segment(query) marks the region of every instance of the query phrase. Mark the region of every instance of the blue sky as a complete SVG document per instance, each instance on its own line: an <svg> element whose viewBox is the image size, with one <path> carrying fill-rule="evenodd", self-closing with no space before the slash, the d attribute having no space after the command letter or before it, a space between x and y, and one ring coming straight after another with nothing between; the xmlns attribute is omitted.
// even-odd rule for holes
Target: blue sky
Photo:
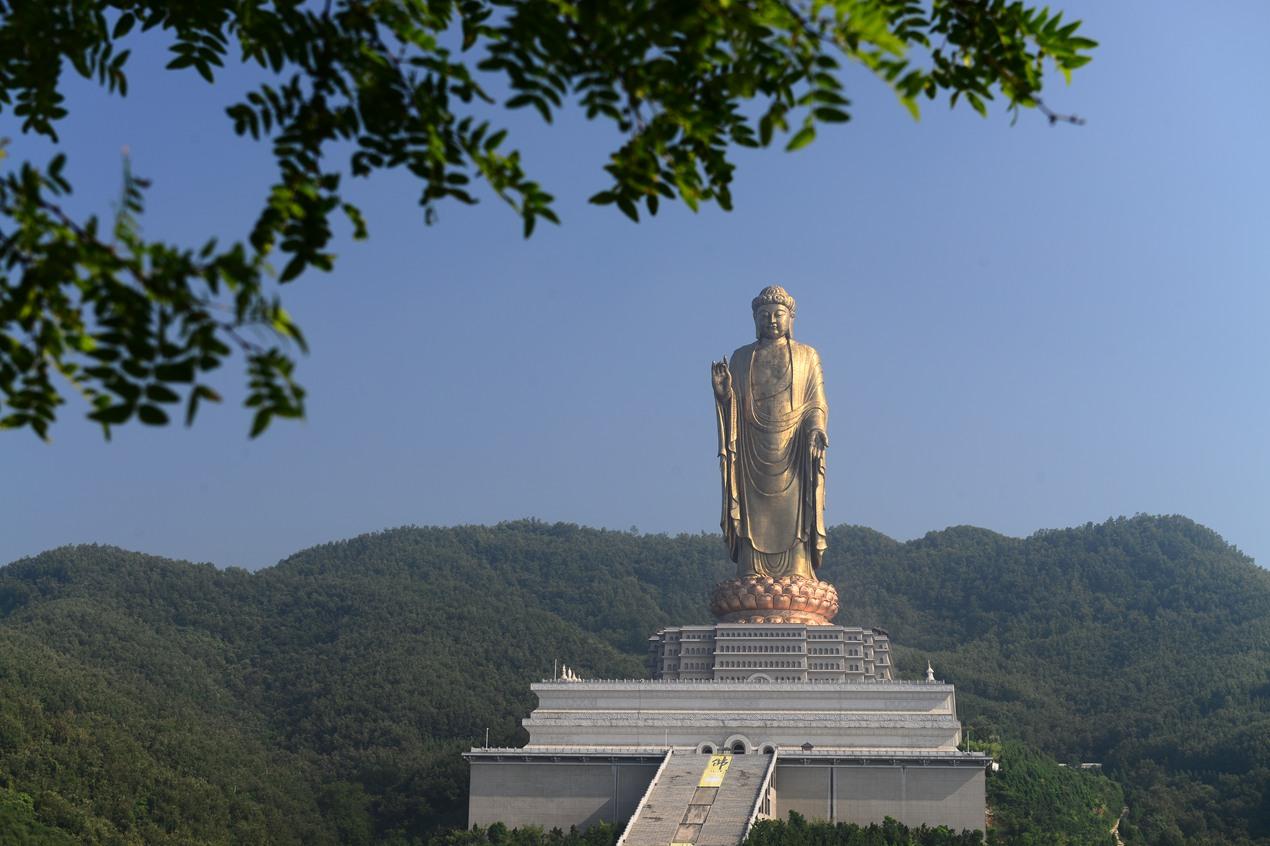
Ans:
<svg viewBox="0 0 1270 846"><path fill-rule="evenodd" d="M313 348L299 372L310 393L309 418L248 441L238 370L226 369L219 384L230 402L204 410L193 429L121 429L110 444L70 406L45 445L26 433L0 434L0 563L66 543L99 542L175 557L257 569L308 545L405 524L490 523L527 516L654 532L716 531L719 493L708 363L753 337L748 302L763 285L779 281L799 299L796 337L820 349L830 402L828 522L867 525L901 540L962 523L1016 535L1136 513L1181 513L1209 526L1264 565L1270 562L1270 330L1270 172L1264 86L1270 75L1270 6L1250 0L1199 10L1189 4L1058 2L1101 43L1094 62L1048 95L1052 107L1087 117L1085 127L1049 127L1038 113L988 118L930 103L916 124L881 85L857 70L847 77L855 118L798 153L740 152L733 213L670 207L640 225L584 201L605 184L600 168L616 137L570 113L549 127L520 112L509 123L532 171L556 196L563 223L522 241L517 217L496 202L443 206L436 225L422 225L413 184L397 173L349 184L372 229L369 243L340 238L337 271L306 276L284 291ZM125 100L76 84L63 134L79 208L107 211L118 189L121 147L129 147L136 171L152 179L146 232L187 242L246 235L271 172L267 148L234 136L221 110L248 81L238 72L213 89L192 73L162 72L162 55L141 49ZM47 153L0 114L13 158Z"/></svg>

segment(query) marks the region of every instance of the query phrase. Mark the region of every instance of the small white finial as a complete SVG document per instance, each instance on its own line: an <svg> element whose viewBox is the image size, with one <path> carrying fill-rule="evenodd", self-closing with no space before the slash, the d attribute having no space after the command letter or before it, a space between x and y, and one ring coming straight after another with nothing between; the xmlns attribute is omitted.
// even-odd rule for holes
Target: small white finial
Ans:
<svg viewBox="0 0 1270 846"><path fill-rule="evenodd" d="M928 659L928 664L926 674L926 681L929 683L935 683L935 677L933 667Z"/></svg>

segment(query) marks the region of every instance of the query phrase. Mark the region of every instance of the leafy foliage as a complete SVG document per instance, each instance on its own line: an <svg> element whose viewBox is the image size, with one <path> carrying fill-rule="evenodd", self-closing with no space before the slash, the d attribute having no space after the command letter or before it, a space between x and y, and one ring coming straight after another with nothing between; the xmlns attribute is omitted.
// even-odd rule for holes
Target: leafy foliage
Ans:
<svg viewBox="0 0 1270 846"><path fill-rule="evenodd" d="M756 822L743 846L981 846L984 842L983 833L978 831L954 832L945 827L930 828L926 827L910 828L889 817L882 822L864 826L843 822L836 823L820 820L809 822L798 812L791 812L787 821L775 820L764 820Z"/></svg>
<svg viewBox="0 0 1270 846"><path fill-rule="evenodd" d="M211 83L228 60L257 67L268 80L227 110L237 134L271 143L277 172L245 241L192 248L143 239L136 223L148 183L126 171L120 212L109 235L96 217L76 222L60 205L71 190L60 154L44 169L27 162L0 177L0 424L45 436L63 398L54 378L59 375L85 396L104 431L131 420L162 426L178 403L192 422L200 403L220 399L204 379L239 349L246 359L253 437L277 418L303 415L304 392L294 379L294 354L305 342L272 286L271 260L281 263L276 282L287 283L311 268L331 270L333 219L343 215L359 240L368 232L362 213L342 196L344 179L402 167L418 182L424 219L431 222L441 200L475 203L478 180L520 214L527 237L540 219L557 222L550 194L528 176L491 113L503 108L533 108L547 121L569 103L616 126L626 139L607 163L608 185L591 198L638 220L641 205L653 215L662 199L730 206L734 147L768 146L788 132L788 150L809 144L821 125L846 122L851 112L841 73L846 65L860 65L886 82L916 116L920 99L963 98L982 114L997 95L1013 110L1037 106L1055 120L1040 98L1047 64L1066 74L1086 63L1094 44L1056 12L998 0L799 0L557 3L550 0L334 0L320 5L293 0L206 0L194 4L147 0L0 0L0 107L21 120L22 131L58 141L57 125L68 114L60 86L67 67L111 93L126 94L130 38L163 38L173 54L168 69L193 71ZM343 168L331 153L349 155Z"/></svg>
<svg viewBox="0 0 1270 846"><path fill-rule="evenodd" d="M0 568L0 789L28 795L34 821L85 843L423 843L466 817L466 767L458 753L489 735L494 746L524 743L519 721L534 707L529 682L548 676L557 656L587 677L641 677L647 636L660 625L707 621L707 590L731 568L718 536L652 536L526 521L493 527L403 528L309 549L258 573L173 562L105 547L67 547ZM1003 842L1098 842L1119 813L1114 785L1016 749L1011 737L1066 762L1097 761L1123 785L1130 812L1119 829L1127 844L1218 843L1269 844L1270 577L1210 531L1182 518L1137 517L1014 539L962 526L902 544L858 526L834 528L822 575L836 583L845 604L839 621L888 627L904 675L919 678L929 657L939 675L957 684L959 708L973 739L998 743L1005 769L988 784ZM1051 818L1036 811L1039 796L1058 797Z"/></svg>
<svg viewBox="0 0 1270 846"><path fill-rule="evenodd" d="M0 788L0 841L13 846L74 846L76 841L64 832L40 822L35 816L33 800L29 795Z"/></svg>
<svg viewBox="0 0 1270 846"><path fill-rule="evenodd" d="M993 757L1001 766L1000 772L990 773L988 781L988 800L992 815L988 844L1032 843L1065 846L1083 844L1091 846L1116 846L1110 829L1118 818L1124 803L1124 795L1120 785L1099 773L1059 765L1054 759L1018 742L1007 742L993 751Z"/></svg>
<svg viewBox="0 0 1270 846"><path fill-rule="evenodd" d="M619 676L639 675L643 665L506 590L479 590L481 571L443 546L433 558L418 558L406 542L399 567L377 572L340 572L321 577L280 567L257 575L165 561L109 548L69 548L12 564L0 576L0 785L14 784L34 798L38 820L72 834L79 841L286 843L418 842L438 826L463 823L466 811L466 765L458 755L490 729L491 743L519 743L518 719L533 706L528 682L550 675L553 654ZM392 543L377 550L392 561Z"/></svg>
<svg viewBox="0 0 1270 846"><path fill-rule="evenodd" d="M427 846L613 846L622 832L620 828L610 823L602 822L580 833L573 827L566 835L559 827L546 832L536 826L508 829L503 823L495 823L486 828L474 826L470 829L456 829L434 836Z"/></svg>
<svg viewBox="0 0 1270 846"><path fill-rule="evenodd" d="M916 677L931 659L940 675L958 684L958 703L974 737L1016 738L1066 761L1096 761L1125 786L1130 813L1120 832L1130 841L1140 832L1148 843L1267 841L1270 833L1270 575L1233 550L1213 533L1181 517L1136 518L1039 533L1023 541L968 527L957 527L902 545L868 531L839 529L831 540L857 567L837 569L844 558L834 557L829 579L849 583L848 615L884 621L902 647L896 651L900 669Z"/></svg>

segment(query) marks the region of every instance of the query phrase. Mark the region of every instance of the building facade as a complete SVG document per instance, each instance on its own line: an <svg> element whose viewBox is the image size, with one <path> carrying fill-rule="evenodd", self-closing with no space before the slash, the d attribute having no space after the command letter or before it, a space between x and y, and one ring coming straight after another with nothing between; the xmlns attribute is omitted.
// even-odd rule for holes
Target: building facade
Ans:
<svg viewBox="0 0 1270 846"><path fill-rule="evenodd" d="M957 750L962 736L953 687L945 683L884 680L822 683L809 679L769 682L746 680L550 680L531 685L540 705L523 721L530 742L517 749L474 749L465 755L472 767L468 823L584 827L602 820L638 826L632 817L643 811L644 828L685 810L688 794L704 764L723 755L739 762L724 786L747 811L743 823L796 811L809 818L868 824L889 816L911 826L944 825L956 830L984 828L986 756ZM622 846L663 846L672 840L630 838ZM722 804L711 817L719 822ZM754 778L742 778L748 767Z"/></svg>
<svg viewBox="0 0 1270 846"><path fill-rule="evenodd" d="M724 681L837 683L893 680L893 672L889 636L884 629L827 625L752 623L668 627L649 638L648 668L653 679L673 681Z"/></svg>

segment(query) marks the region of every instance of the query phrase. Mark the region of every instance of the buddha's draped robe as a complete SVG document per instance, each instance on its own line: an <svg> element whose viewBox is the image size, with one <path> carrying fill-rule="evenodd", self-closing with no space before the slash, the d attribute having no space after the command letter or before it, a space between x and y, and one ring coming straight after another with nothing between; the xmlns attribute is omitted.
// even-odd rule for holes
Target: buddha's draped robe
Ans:
<svg viewBox="0 0 1270 846"><path fill-rule="evenodd" d="M777 344L788 363L783 374L777 366L755 367L760 344L749 344L735 351L729 363L732 387L730 395L721 401L716 395L723 502L721 525L733 560L738 566L738 575L801 576L812 578L827 545L824 522L825 462L811 458L812 432L827 431L827 410L820 359L814 348L791 340Z"/></svg>

